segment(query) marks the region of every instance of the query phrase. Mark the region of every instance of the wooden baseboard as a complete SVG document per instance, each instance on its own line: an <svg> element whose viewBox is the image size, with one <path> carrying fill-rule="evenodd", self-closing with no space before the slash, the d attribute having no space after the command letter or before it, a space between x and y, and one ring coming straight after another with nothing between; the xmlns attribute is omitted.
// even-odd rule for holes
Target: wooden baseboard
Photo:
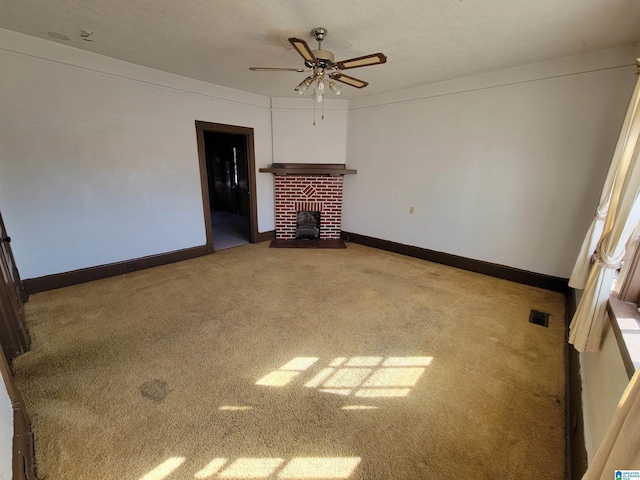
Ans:
<svg viewBox="0 0 640 480"><path fill-rule="evenodd" d="M35 461L35 452L33 438L33 434L28 423L26 423L24 414L19 410L14 410L14 426L12 470L13 470L13 480L36 480Z"/></svg>
<svg viewBox="0 0 640 480"><path fill-rule="evenodd" d="M264 232L259 232L255 234L254 239L254 243L260 243L265 241L269 241L275 239L275 230Z"/></svg>
<svg viewBox="0 0 640 480"><path fill-rule="evenodd" d="M454 255L367 236L344 231L340 233L344 240L451 266L520 283L556 291L568 292L568 279L549 276ZM68 272L23 280L23 285L27 294L31 294L109 277L197 257L211 253L212 249L210 245L202 245L196 247L109 264L86 268ZM257 234L253 240L257 243L275 239L275 231L268 231Z"/></svg>
<svg viewBox="0 0 640 480"><path fill-rule="evenodd" d="M61 273L23 280L22 283L27 295L100 279L144 269L190 259L209 254L214 252L214 245L210 243L204 245L140 258ZM254 239L255 243L273 240L275 236L275 230L255 234Z"/></svg>
<svg viewBox="0 0 640 480"><path fill-rule="evenodd" d="M393 252L417 258L499 278L544 289L566 293L569 289L567 279L527 271L505 266L459 256L395 242L344 231L340 233L344 240Z"/></svg>
<svg viewBox="0 0 640 480"><path fill-rule="evenodd" d="M200 246L154 255L134 259L126 261L103 265L40 277L23 280L23 286L28 294L32 294L109 277L171 263L206 255L211 252L211 248L205 244Z"/></svg>

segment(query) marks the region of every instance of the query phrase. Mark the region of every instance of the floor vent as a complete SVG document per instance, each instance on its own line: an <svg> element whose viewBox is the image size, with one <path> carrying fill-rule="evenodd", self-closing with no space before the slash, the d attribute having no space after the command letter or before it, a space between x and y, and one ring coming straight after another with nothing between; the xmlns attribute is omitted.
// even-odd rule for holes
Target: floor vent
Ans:
<svg viewBox="0 0 640 480"><path fill-rule="evenodd" d="M545 327L548 327L549 319L550 314L538 311L532 309L530 314L529 321L531 323Z"/></svg>

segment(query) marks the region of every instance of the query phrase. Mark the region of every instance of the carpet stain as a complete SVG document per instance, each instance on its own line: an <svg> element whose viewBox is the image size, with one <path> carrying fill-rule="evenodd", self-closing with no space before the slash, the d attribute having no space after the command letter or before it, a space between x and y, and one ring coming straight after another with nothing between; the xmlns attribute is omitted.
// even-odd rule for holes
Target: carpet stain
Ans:
<svg viewBox="0 0 640 480"><path fill-rule="evenodd" d="M157 403L161 403L166 397L168 393L167 385L167 381L158 380L154 379L146 382L141 385L140 390L142 396L151 400Z"/></svg>

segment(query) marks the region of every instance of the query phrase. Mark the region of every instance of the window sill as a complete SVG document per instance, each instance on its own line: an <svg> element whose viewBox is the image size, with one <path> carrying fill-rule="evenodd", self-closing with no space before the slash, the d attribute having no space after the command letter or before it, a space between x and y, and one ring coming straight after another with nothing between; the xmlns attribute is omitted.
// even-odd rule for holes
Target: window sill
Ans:
<svg viewBox="0 0 640 480"><path fill-rule="evenodd" d="M625 368L630 379L640 365L640 313L637 306L633 303L623 301L614 297L610 297L607 309L610 315L612 328L619 346Z"/></svg>

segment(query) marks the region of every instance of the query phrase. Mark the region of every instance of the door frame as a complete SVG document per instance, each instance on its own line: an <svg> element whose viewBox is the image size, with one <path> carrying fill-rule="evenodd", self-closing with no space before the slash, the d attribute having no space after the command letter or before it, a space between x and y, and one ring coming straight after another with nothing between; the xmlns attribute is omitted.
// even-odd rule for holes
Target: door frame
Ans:
<svg viewBox="0 0 640 480"><path fill-rule="evenodd" d="M208 122L196 120L195 123L201 184L204 218L206 234L206 243L207 253L214 253L212 225L211 224L210 203L205 146L204 132L223 133L240 135L244 136L247 155L247 177L249 199L250 243L255 243L256 239L259 235L257 221L256 178L255 161L254 128Z"/></svg>
<svg viewBox="0 0 640 480"><path fill-rule="evenodd" d="M0 213L0 333L1 337L0 360L0 377L6 388L12 409L13 431L12 466L12 477L16 480L35 480L35 465L33 435L30 429L30 423L23 398L15 383L9 362L15 357L30 349L30 339L26 326L23 305L27 298L10 245L11 240L6 229Z"/></svg>
<svg viewBox="0 0 640 480"><path fill-rule="evenodd" d="M0 216L0 332L2 336L0 343L3 351L8 361L30 349L30 338L26 326L23 305L26 299L26 294L15 261L10 244L11 240L6 230L1 213Z"/></svg>
<svg viewBox="0 0 640 480"><path fill-rule="evenodd" d="M0 377L6 388L12 406L13 414L13 437L12 460L12 471L14 480L35 480L35 459L34 440L33 433L30 428L30 420L28 416L23 398L20 392L17 388L9 365L1 351L0 354Z"/></svg>

